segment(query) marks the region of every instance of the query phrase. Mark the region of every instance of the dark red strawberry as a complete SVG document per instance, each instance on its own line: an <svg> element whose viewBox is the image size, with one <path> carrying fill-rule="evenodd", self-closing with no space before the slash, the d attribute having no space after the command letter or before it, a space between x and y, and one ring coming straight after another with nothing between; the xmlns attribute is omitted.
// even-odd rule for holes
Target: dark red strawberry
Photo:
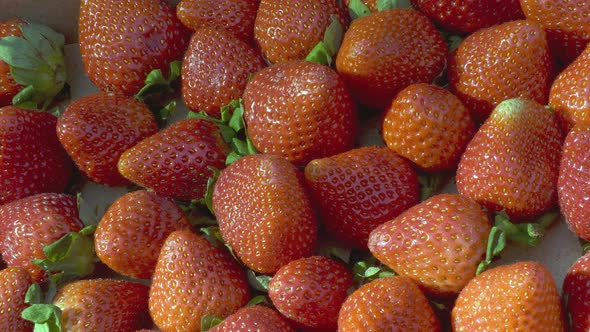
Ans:
<svg viewBox="0 0 590 332"><path fill-rule="evenodd" d="M118 92L130 96L136 94L143 87L146 76L154 69L159 69L166 72L171 62L177 60L181 60L189 39L189 32L176 17L175 8L165 0L83 0L80 4L80 8L78 24L78 36L81 54L86 72L91 81L102 91Z"/></svg>
<svg viewBox="0 0 590 332"><path fill-rule="evenodd" d="M28 306L25 302L25 296L28 289L32 283L31 278L25 269L18 267L13 267L0 270L0 330L5 331L28 332L33 330L33 324L21 318L21 312Z"/></svg>
<svg viewBox="0 0 590 332"><path fill-rule="evenodd" d="M225 319L218 325L209 330L209 332L249 332L254 330L264 332L295 332L296 330L288 320L275 310L261 305L256 305L252 306L247 306L240 309L236 312Z"/></svg>
<svg viewBox="0 0 590 332"><path fill-rule="evenodd" d="M568 270L564 280L562 289L565 300L566 309L570 316L572 321L572 332L584 332L590 330L590 254L587 253L576 261Z"/></svg>
<svg viewBox="0 0 590 332"><path fill-rule="evenodd" d="M16 82L10 72L10 65L0 59L0 107L11 105L13 97L23 88L21 85ZM0 22L0 39L9 36L21 36L22 32L19 27L25 21L17 20L10 20L8 21Z"/></svg>

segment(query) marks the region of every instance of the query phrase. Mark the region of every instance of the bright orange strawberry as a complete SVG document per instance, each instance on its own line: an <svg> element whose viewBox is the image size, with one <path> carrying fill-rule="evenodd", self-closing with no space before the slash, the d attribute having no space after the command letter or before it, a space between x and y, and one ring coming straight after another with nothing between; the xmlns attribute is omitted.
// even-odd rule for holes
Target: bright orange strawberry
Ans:
<svg viewBox="0 0 590 332"><path fill-rule="evenodd" d="M25 302L25 296L28 289L32 283L31 278L25 269L18 267L13 267L0 270L0 331L28 332L33 330L33 324L21 318L21 312L28 306Z"/></svg>
<svg viewBox="0 0 590 332"><path fill-rule="evenodd" d="M590 330L590 258L590 254L587 253L572 264L567 273L563 282L563 296L566 300L565 304L568 312L572 320L572 332L584 332Z"/></svg>
<svg viewBox="0 0 590 332"><path fill-rule="evenodd" d="M275 310L261 305L256 305L252 306L247 306L240 309L236 312L223 320L223 322L209 330L209 332L248 332L252 331L271 332L296 332L296 330L288 320Z"/></svg>

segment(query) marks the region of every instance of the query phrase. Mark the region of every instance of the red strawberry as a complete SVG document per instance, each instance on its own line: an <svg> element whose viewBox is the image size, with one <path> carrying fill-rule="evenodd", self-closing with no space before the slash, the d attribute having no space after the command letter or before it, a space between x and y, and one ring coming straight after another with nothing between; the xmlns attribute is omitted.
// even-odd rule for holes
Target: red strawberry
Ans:
<svg viewBox="0 0 590 332"><path fill-rule="evenodd" d="M265 64L260 54L250 45L224 30L207 27L196 30L191 39L188 50L185 55L181 74L183 99L189 108L194 111L204 111L210 115L219 118L221 107L228 104L233 100L241 97L251 74L253 74L263 68Z"/></svg>
<svg viewBox="0 0 590 332"><path fill-rule="evenodd" d="M0 205L35 194L47 192L63 192L68 184L72 174L72 163L56 136L56 126L57 118L49 113L22 109L11 106L0 108L0 168L2 172L0 176Z"/></svg>
<svg viewBox="0 0 590 332"><path fill-rule="evenodd" d="M0 59L0 107L11 105L13 97L22 90L22 86L16 82L10 72L10 65ZM10 20L8 21L0 22L0 39L9 36L21 36L22 32L19 27L24 22L20 20Z"/></svg>
<svg viewBox="0 0 590 332"><path fill-rule="evenodd" d="M492 211L504 211L515 220L537 217L552 207L557 202L557 182L561 153L562 135L554 113L536 102L519 98L504 101L498 105L470 142L460 161L456 175L457 187L460 193L473 199Z"/></svg>
<svg viewBox="0 0 590 332"><path fill-rule="evenodd" d="M369 107L380 109L385 109L396 95L400 91L410 84L423 82L430 83L441 73L445 65L448 49L441 35L428 18L417 11L410 9L392 9L368 15L355 20L345 34L336 59L336 68L359 102Z"/></svg>
<svg viewBox="0 0 590 332"><path fill-rule="evenodd" d="M256 14L258 8L259 0L182 0L176 7L177 18L187 27L195 31L201 28L206 27L222 28L234 33L240 40L249 41L253 39Z"/></svg>
<svg viewBox="0 0 590 332"><path fill-rule="evenodd" d="M429 302L417 285L411 279L401 276L395 276L374 280L360 287L347 298L339 312L338 327L338 332L377 331L430 331L434 332L441 331L440 324Z"/></svg>
<svg viewBox="0 0 590 332"><path fill-rule="evenodd" d="M253 306L247 306L240 309L236 312L225 319L223 322L209 330L209 332L248 332L252 331L273 332L295 332L295 329L288 320L275 310L270 308L259 305L255 305Z"/></svg>
<svg viewBox="0 0 590 332"><path fill-rule="evenodd" d="M241 307L245 305L249 298L249 290L245 274L233 259L225 252L214 247L204 238L185 230L172 232L165 241L160 253L152 281L149 298L150 313L155 323L162 332L175 331L201 331L201 319L206 315L212 315L220 318L224 318L235 312Z"/></svg>
<svg viewBox="0 0 590 332"><path fill-rule="evenodd" d="M158 125L153 114L146 105L136 99L114 94L100 92L79 98L69 105L66 110L58 120L56 129L58 138L79 169L96 182L112 186L122 186L130 183L120 175L117 168L117 163L122 153L133 146L141 140L156 133L158 129Z"/></svg>
<svg viewBox="0 0 590 332"><path fill-rule="evenodd" d="M452 321L453 331L542 331L565 331L558 291L550 271L540 263L534 262L519 262L514 264L501 266L485 271L470 281L460 294L452 310Z"/></svg>
<svg viewBox="0 0 590 332"><path fill-rule="evenodd" d="M160 69L165 72L172 61L181 60L189 39L189 32L176 17L175 8L165 0L82 0L80 6L78 29L78 36L81 54L86 72L91 81L102 91L118 92L127 95L134 95L143 87L146 76L154 69Z"/></svg>
<svg viewBox="0 0 590 332"><path fill-rule="evenodd" d="M448 169L453 169L457 166L459 159L475 132L475 125L472 120L469 112L457 97L444 89L430 84L418 83L407 87L398 94L389 108L386 112L382 130L383 138L388 147L411 161L421 168L432 171Z"/></svg>
<svg viewBox="0 0 590 332"><path fill-rule="evenodd" d="M332 330L336 329L339 310L348 295L348 291L353 285L352 272L343 264L322 256L313 256L292 261L280 268L269 282L269 295L274 305L278 311L304 328Z"/></svg>
<svg viewBox="0 0 590 332"><path fill-rule="evenodd" d="M481 122L485 120L495 106L506 99L521 97L534 100L542 104L547 104L552 76L553 60L549 51L545 33L541 26L535 23L523 20L517 20L479 30L466 38L452 55L449 62L448 77L451 92L458 96L465 105L471 112L475 120Z"/></svg>
<svg viewBox="0 0 590 332"><path fill-rule="evenodd" d="M587 253L576 261L570 268L567 273L563 282L563 294L566 301L567 311L571 315L573 332L584 332L590 330L590 254Z"/></svg>
<svg viewBox="0 0 590 332"><path fill-rule="evenodd" d="M307 184L314 201L317 205L321 215L321 221L327 233L347 246L362 248L366 248L370 232L379 225L394 218L419 201L419 188L417 174L412 168L409 162L386 147L361 147L330 157L311 161L305 168L305 176Z"/></svg>
<svg viewBox="0 0 590 332"><path fill-rule="evenodd" d="M95 233L95 248L98 258L113 270L123 275L140 279L150 279L153 273L161 247L169 234L176 230L191 228L187 218L175 202L168 198L160 196L153 192L139 190L124 195L116 200L108 209L100 220Z"/></svg>
<svg viewBox="0 0 590 332"><path fill-rule="evenodd" d="M335 71L326 66L301 60L273 65L258 72L248 83L243 95L244 117L249 135L256 149L262 152L286 156L292 163L303 166L312 159L325 157L351 149L356 137L357 122L355 105L349 91L342 80Z"/></svg>
<svg viewBox="0 0 590 332"><path fill-rule="evenodd" d="M311 255L315 247L317 236L317 219L304 185L304 181L302 173L284 158L278 155L256 154L243 157L227 167L221 173L215 185L212 198L213 210L218 221L222 237L246 266L257 272L270 274L274 273L282 266L293 260Z"/></svg>
<svg viewBox="0 0 590 332"><path fill-rule="evenodd" d="M202 198L206 190L207 180L212 174L210 166L221 170L225 165L225 159L229 149L221 136L216 124L207 120L194 118L179 121L140 142L122 154L118 163L119 172L126 178L139 185L153 190L159 194L177 199L188 201Z"/></svg>
<svg viewBox="0 0 590 332"><path fill-rule="evenodd" d="M67 284L58 290L52 303L62 310L61 317L62 331L131 331L149 326L148 297L149 287L143 284L122 280L99 279L73 281Z"/></svg>
<svg viewBox="0 0 590 332"><path fill-rule="evenodd" d="M255 20L254 37L265 58L272 63L277 63L292 60L303 60L313 48L323 39L325 30L332 22L332 17L336 18L342 27L346 27L348 23L347 15L337 4L335 0L293 0L288 2L277 0L261 0L259 6Z"/></svg>
<svg viewBox="0 0 590 332"><path fill-rule="evenodd" d="M4 331L27 332L33 330L33 324L21 318L21 312L28 306L25 302L25 295L32 282L30 277L25 269L16 267L0 270L0 295L0 330Z"/></svg>
<svg viewBox="0 0 590 332"><path fill-rule="evenodd" d="M566 64L574 60L584 49L590 41L590 3L586 0L520 0L524 13L527 19L538 23L546 30L549 43L556 56Z"/></svg>

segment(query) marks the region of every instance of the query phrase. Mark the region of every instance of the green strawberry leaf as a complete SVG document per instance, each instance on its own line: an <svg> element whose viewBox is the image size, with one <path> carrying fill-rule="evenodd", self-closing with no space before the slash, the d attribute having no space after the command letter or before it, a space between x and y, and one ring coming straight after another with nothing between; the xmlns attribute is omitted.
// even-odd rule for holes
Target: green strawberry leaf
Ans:
<svg viewBox="0 0 590 332"><path fill-rule="evenodd" d="M353 278L357 285L359 287L368 282L381 278L396 275L394 271L380 262L373 256L370 256L365 259L355 262L352 267Z"/></svg>
<svg viewBox="0 0 590 332"><path fill-rule="evenodd" d="M260 275L251 270L247 269L247 278L250 285L250 286L256 290L263 292L268 292L269 284L272 278L272 276L266 275Z"/></svg>
<svg viewBox="0 0 590 332"><path fill-rule="evenodd" d="M171 94L176 91L181 72L182 62L180 61L172 61L169 66L169 73L168 78L164 76L161 69L154 69L148 74L144 82L145 84L135 96L138 99L142 101L146 101L154 95Z"/></svg>
<svg viewBox="0 0 590 332"><path fill-rule="evenodd" d="M224 320L214 315L206 315L202 317L201 322L201 331L207 331L211 329L222 322Z"/></svg>
<svg viewBox="0 0 590 332"><path fill-rule="evenodd" d="M43 303L43 291L38 283L33 283L28 289L25 296L25 303L30 304L38 304Z"/></svg>
<svg viewBox="0 0 590 332"><path fill-rule="evenodd" d="M323 40L321 41L310 51L305 60L317 63L324 65L331 66L333 62L333 58L336 56L341 44L343 36L343 28L335 15L332 15L330 25L326 29L324 33Z"/></svg>
<svg viewBox="0 0 590 332"><path fill-rule="evenodd" d="M165 106L158 110L157 116L158 120L162 123L167 123L167 122L172 115L176 110L176 105L177 105L175 100L173 100L166 104Z"/></svg>
<svg viewBox="0 0 590 332"><path fill-rule="evenodd" d="M378 0L376 1L377 9L380 12L386 10L392 9L399 8L399 0Z"/></svg>
<svg viewBox="0 0 590 332"><path fill-rule="evenodd" d="M590 242L585 240L581 238L579 238L580 245L582 250L582 255L583 255L590 251Z"/></svg>
<svg viewBox="0 0 590 332"><path fill-rule="evenodd" d="M499 228L494 226L491 229L488 239L486 250L486 255L484 259L478 266L476 271L476 275L478 275L487 269L496 257L497 258L501 251L505 248L506 244L506 234Z"/></svg>
<svg viewBox="0 0 590 332"><path fill-rule="evenodd" d="M444 30L439 30L448 47L450 53L454 52L459 46L463 40L464 38L461 36L455 33Z"/></svg>
<svg viewBox="0 0 590 332"><path fill-rule="evenodd" d="M212 175L208 179L205 193L203 197L199 202L200 204L205 205L212 215L215 215L213 208L212 198L215 184L222 171L214 167L210 166L207 168L212 171Z"/></svg>
<svg viewBox="0 0 590 332"><path fill-rule="evenodd" d="M259 295L250 299L248 303L244 306L251 306L263 304L264 305L270 305L271 303L265 295Z"/></svg>
<svg viewBox="0 0 590 332"><path fill-rule="evenodd" d="M56 306L52 304L33 304L22 311L21 316L22 318L35 324L34 331L61 332L61 310Z"/></svg>
<svg viewBox="0 0 590 332"><path fill-rule="evenodd" d="M350 0L349 5L349 14L352 20L355 20L361 17L367 16L371 13L370 9L360 0Z"/></svg>

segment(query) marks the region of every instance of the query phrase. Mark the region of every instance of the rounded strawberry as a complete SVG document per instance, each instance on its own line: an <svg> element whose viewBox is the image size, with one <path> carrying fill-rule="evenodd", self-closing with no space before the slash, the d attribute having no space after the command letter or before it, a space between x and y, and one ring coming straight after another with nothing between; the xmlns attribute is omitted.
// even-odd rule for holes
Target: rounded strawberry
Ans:
<svg viewBox="0 0 590 332"><path fill-rule="evenodd" d="M496 105L507 99L521 97L533 100L545 105L548 101L549 91L552 80L553 60L551 56L543 28L535 23L523 20L516 20L476 31L465 39L451 56L449 61L448 76L450 89L464 104L471 112L474 120L481 122L485 120Z"/></svg>
<svg viewBox="0 0 590 332"><path fill-rule="evenodd" d="M566 300L565 303L567 311L571 318L573 332L584 332L590 330L590 270L590 254L586 253L585 255L576 260L572 266L568 270L563 282L563 296Z"/></svg>
<svg viewBox="0 0 590 332"><path fill-rule="evenodd" d="M10 71L10 65L0 59L0 107L11 105L13 97L22 90L23 87L15 81ZM19 27L25 21L17 20L10 20L8 21L0 22L0 39L10 36L21 36L22 32Z"/></svg>
<svg viewBox="0 0 590 332"><path fill-rule="evenodd" d="M411 84L423 82L430 83L441 73L445 65L448 49L441 35L427 17L417 11L410 9L392 9L368 15L355 20L345 34L336 59L336 66L337 70L351 90L356 100L366 106L378 109L384 109L388 106L399 91Z"/></svg>
<svg viewBox="0 0 590 332"><path fill-rule="evenodd" d="M192 37L184 57L181 74L182 90L182 97L189 109L196 111L203 111L214 117L220 118L220 108L241 97L250 76L263 68L265 64L259 53L251 46L225 30L207 27L196 30Z"/></svg>
<svg viewBox="0 0 590 332"><path fill-rule="evenodd" d="M145 104L135 99L121 95L100 92L79 98L71 103L57 121L56 135L66 151L74 161L80 170L86 174L89 178L96 182L112 186L122 186L130 182L118 173L117 164L121 154L143 139L154 134L158 131L158 125L153 114Z"/></svg>
<svg viewBox="0 0 590 332"><path fill-rule="evenodd" d="M31 278L25 269L18 267L13 267L0 270L0 330L4 331L27 332L33 331L33 324L24 320L21 316L21 312L29 306L25 302L25 296L29 288L32 283Z"/></svg>
<svg viewBox="0 0 590 332"><path fill-rule="evenodd" d="M357 129L356 108L349 91L337 73L328 67L320 64L300 60L277 64L266 68L257 73L248 83L243 96L244 116L249 136L257 150L266 153L285 155L294 164L303 166L313 159L325 157L348 150L354 145Z"/></svg>
<svg viewBox="0 0 590 332"><path fill-rule="evenodd" d="M204 316L211 315L222 319L235 312L247 303L249 298L249 290L245 274L233 259L225 252L216 248L204 238L185 230L179 230L170 234L163 244L152 280L149 296L149 306L151 317L162 332L175 331L201 331L201 321Z"/></svg>
<svg viewBox="0 0 590 332"><path fill-rule="evenodd" d="M253 306L247 306L240 309L236 312L225 319L218 325L207 331L210 332L248 332L252 331L273 332L296 332L296 330L288 320L275 310L270 308L259 305L255 305Z"/></svg>
<svg viewBox="0 0 590 332"><path fill-rule="evenodd" d="M276 155L256 154L243 157L227 167L221 173L214 187L212 199L213 210L218 221L222 237L233 249L239 259L252 270L262 273L273 274L282 266L295 259L311 256L317 242L317 220L300 171L283 157Z"/></svg>
<svg viewBox="0 0 590 332"><path fill-rule="evenodd" d="M371 331L425 331L434 332L441 331L440 324L428 300L419 288L411 279L401 276L394 276L374 280L362 286L351 294L344 303L339 313L338 324L338 332Z"/></svg>
<svg viewBox="0 0 590 332"><path fill-rule="evenodd" d="M395 98L385 114L382 131L383 139L388 147L411 161L422 169L433 171L457 168L456 167L462 154L475 132L475 125L472 120L469 111L456 96L444 89L430 84L421 83L411 85L401 91Z"/></svg>
<svg viewBox="0 0 590 332"><path fill-rule="evenodd" d="M493 330L512 331L565 331L558 291L550 271L540 263L528 261L495 267L482 273L470 281L459 295L452 310L452 321L453 331L489 331Z"/></svg>
<svg viewBox="0 0 590 332"><path fill-rule="evenodd" d="M321 216L320 221L330 236L347 246L366 249L370 232L379 225L394 218L419 201L419 190L418 177L408 161L386 147L363 147L325 158L311 161L305 168L305 179L314 202L317 206Z"/></svg>

